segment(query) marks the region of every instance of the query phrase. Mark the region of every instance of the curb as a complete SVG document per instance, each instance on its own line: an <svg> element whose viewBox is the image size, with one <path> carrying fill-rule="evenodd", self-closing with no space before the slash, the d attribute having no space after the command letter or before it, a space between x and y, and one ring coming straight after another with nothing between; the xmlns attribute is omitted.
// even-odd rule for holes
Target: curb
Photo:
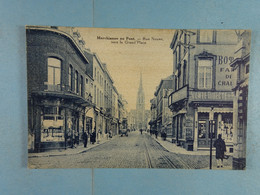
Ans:
<svg viewBox="0 0 260 195"><path fill-rule="evenodd" d="M67 153L63 154L53 154L39 155L35 155L29 156L28 154L28 158L35 158L44 157L48 157L63 156L68 156L78 154L85 153L89 150L96 147L101 145L112 140L112 138L113 140L115 136L114 135L111 139L101 143L93 145L94 146L85 149L81 151L78 151L74 153L65 154Z"/></svg>

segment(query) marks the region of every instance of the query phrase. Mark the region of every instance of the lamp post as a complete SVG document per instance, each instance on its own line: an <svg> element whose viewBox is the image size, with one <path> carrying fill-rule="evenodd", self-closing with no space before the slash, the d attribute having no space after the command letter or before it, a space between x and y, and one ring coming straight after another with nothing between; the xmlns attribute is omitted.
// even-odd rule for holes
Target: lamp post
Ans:
<svg viewBox="0 0 260 195"><path fill-rule="evenodd" d="M214 126L214 122L213 118L214 120L214 115L213 111L214 107L212 106L211 105L211 109L209 117L210 121L209 127L210 139L210 160L209 169L212 169L212 135Z"/></svg>

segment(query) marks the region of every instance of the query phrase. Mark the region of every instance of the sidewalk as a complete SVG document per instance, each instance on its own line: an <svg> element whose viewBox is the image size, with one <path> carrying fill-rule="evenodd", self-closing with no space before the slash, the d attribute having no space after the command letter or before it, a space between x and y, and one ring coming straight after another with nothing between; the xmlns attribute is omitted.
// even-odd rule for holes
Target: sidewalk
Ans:
<svg viewBox="0 0 260 195"><path fill-rule="evenodd" d="M162 146L167 150L170 152L172 152L178 154L195 155L209 155L209 151L202 150L196 151L188 151L185 149L176 145L177 144L172 143L170 138L168 138L164 141L159 135L157 138L157 140L153 134L151 137Z"/></svg>
<svg viewBox="0 0 260 195"><path fill-rule="evenodd" d="M28 153L28 158L43 157L48 157L61 156L65 156L77 154L83 153L91 149L92 148L96 147L114 139L117 135L110 138L109 139L103 138L100 142L100 143L91 144L90 141L88 141L87 148L84 148L84 144L82 143L78 144L80 145L75 145L78 147L74 148L71 148L55 150L51 150L43 152L35 153Z"/></svg>
<svg viewBox="0 0 260 195"><path fill-rule="evenodd" d="M203 161L205 164L205 168L199 168L202 169L209 169L209 167L208 163L205 163L205 160L209 162L210 151L203 150L195 151L188 151L185 149L181 147L177 146L173 143L171 143L171 139L169 138L164 141L161 137L159 137L158 135L157 140L153 134L151 137L164 148L170 152L177 154L179 154L186 162L190 161L194 161L194 166L191 167L194 167L196 169L197 166L195 164L199 163L200 165ZM224 167L222 168L217 168L217 165L215 157L215 151L213 151L212 158L212 169L215 170L232 170L232 155L229 159L225 160L224 161Z"/></svg>

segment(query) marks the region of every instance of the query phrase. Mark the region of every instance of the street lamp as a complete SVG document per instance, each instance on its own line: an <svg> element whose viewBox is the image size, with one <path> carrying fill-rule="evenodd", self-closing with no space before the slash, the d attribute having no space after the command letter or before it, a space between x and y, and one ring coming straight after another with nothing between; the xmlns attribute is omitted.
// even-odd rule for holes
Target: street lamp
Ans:
<svg viewBox="0 0 260 195"><path fill-rule="evenodd" d="M210 121L209 129L210 135L210 163L209 168L212 169L212 143L213 139L212 141L213 138L212 133L213 135L214 121L214 115L213 111L214 107L212 106L211 105L211 109L209 117Z"/></svg>

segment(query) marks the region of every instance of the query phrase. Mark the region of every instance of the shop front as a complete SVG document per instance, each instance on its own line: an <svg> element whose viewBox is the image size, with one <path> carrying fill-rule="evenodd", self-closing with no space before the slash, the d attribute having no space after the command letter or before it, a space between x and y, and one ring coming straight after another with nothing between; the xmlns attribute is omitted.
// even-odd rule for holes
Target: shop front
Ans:
<svg viewBox="0 0 260 195"><path fill-rule="evenodd" d="M65 149L69 147L73 147L74 145L79 144L82 140L82 136L85 130L85 125L84 127L85 119L85 108L86 102L82 99L75 96L60 94L54 94L46 92L37 93L32 95L32 114L30 120L32 123L34 139L34 150L37 152L54 149ZM86 103L90 106L89 102Z"/></svg>
<svg viewBox="0 0 260 195"><path fill-rule="evenodd" d="M196 108L195 109L195 114L194 118L195 122L194 131L194 143L193 148L195 151L201 149L207 149L210 147L211 137L213 141L213 144L216 139L217 139L218 134L221 134L223 139L225 140L227 148L228 148L228 152L233 152L233 132L232 121L233 113L232 104L230 105L225 105L225 107L221 107L224 105L215 104L214 106L208 106L208 108L206 104L203 108L203 103L202 105ZM211 122L212 123L212 127L210 127Z"/></svg>

